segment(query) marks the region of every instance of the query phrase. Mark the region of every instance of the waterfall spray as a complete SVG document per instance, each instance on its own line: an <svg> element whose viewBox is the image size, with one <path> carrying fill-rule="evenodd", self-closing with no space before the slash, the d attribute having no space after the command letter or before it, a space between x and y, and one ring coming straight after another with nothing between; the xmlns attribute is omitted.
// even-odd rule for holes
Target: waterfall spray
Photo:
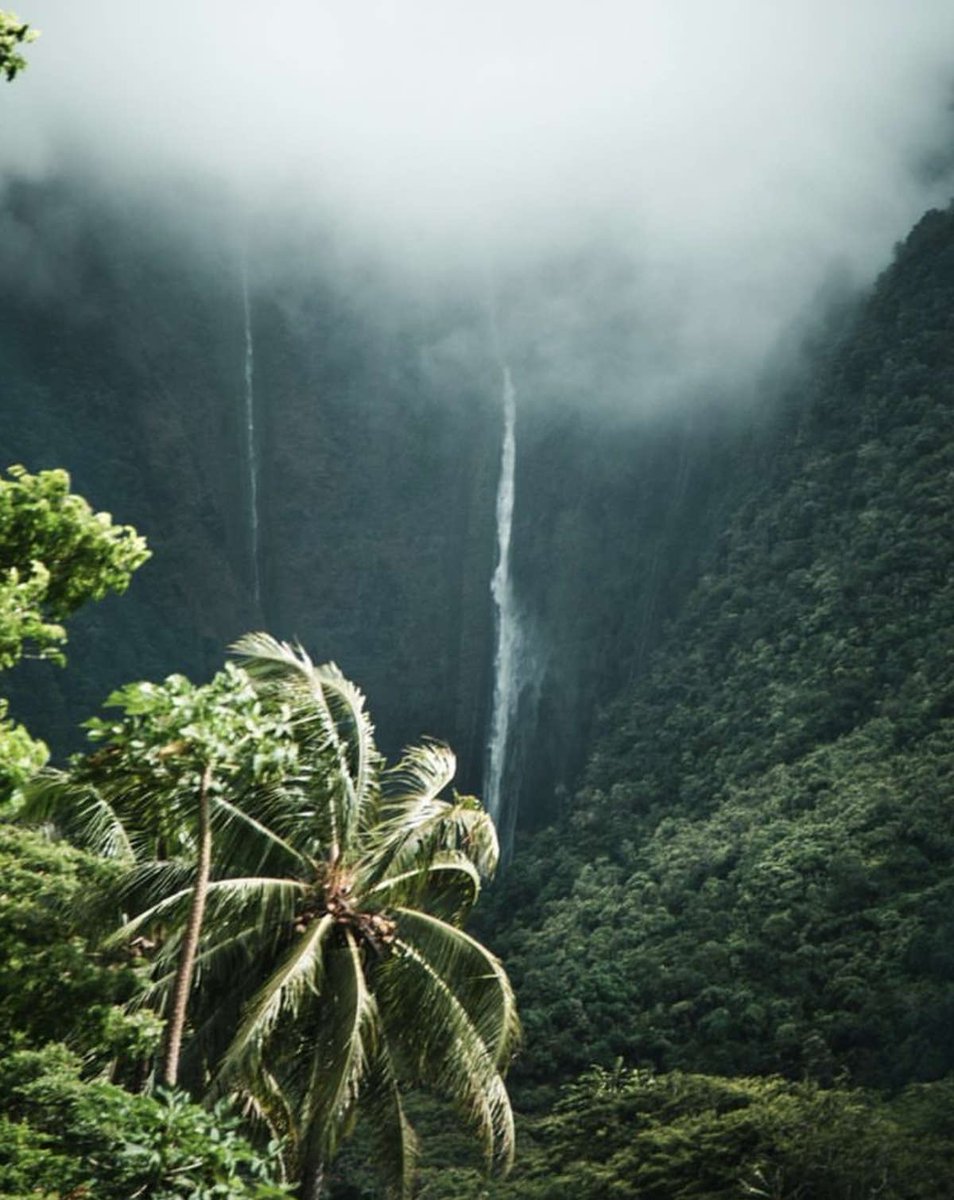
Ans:
<svg viewBox="0 0 954 1200"><path fill-rule="evenodd" d="M253 597L256 607L260 607L261 597L259 551L258 467L255 428L254 381L254 346L252 332L247 260L243 254L241 272L245 344L244 369L245 434L246 464L248 487L249 548L251 568Z"/></svg>
<svg viewBox="0 0 954 1200"><path fill-rule="evenodd" d="M503 793L511 728L516 713L520 687L518 672L522 639L510 570L516 451L515 427L516 395L508 366L502 364L503 431L499 480L496 500L497 562L491 583L496 619L496 640L492 713L485 791L487 809L500 828L504 805Z"/></svg>

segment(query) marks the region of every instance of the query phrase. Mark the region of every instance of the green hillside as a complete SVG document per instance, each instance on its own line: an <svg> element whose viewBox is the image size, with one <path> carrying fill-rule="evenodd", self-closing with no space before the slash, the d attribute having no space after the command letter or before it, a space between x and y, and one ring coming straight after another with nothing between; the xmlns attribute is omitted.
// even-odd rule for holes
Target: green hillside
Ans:
<svg viewBox="0 0 954 1200"><path fill-rule="evenodd" d="M628 1063L729 1074L770 1072L883 1086L939 1077L954 1067L954 527L954 213L930 212L915 228L846 337L827 356L808 395L795 397L745 501L728 522L688 603L672 622L645 675L609 709L583 785L558 825L528 842L517 857L500 909L515 915L499 942L518 984L529 1038L519 1078L537 1084L622 1054Z"/></svg>

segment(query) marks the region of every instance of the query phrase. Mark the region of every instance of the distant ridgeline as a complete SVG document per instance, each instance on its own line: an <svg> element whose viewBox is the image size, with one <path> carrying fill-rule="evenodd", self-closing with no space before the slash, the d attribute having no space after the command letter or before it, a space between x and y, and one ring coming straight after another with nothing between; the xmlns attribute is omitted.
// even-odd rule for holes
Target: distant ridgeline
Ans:
<svg viewBox="0 0 954 1200"><path fill-rule="evenodd" d="M934 1079L954 1068L954 212L929 212L912 232L848 333L821 358L809 394L797 397L706 562L703 575L649 660L649 669L610 709L581 787L557 825L526 840L502 889L500 912L515 915L496 938L518 988L529 1037L519 1076L527 1087L622 1055L627 1063L733 1075L772 1072L830 1082L844 1072L857 1084L883 1086Z"/></svg>

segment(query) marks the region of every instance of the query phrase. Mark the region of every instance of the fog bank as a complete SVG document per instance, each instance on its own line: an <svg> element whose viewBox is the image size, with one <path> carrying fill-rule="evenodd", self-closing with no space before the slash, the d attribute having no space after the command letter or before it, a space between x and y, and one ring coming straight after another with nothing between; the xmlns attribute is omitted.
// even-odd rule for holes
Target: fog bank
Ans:
<svg viewBox="0 0 954 1200"><path fill-rule="evenodd" d="M343 242L408 273L459 272L467 287L490 276L514 302L502 319L530 357L550 365L568 390L585 389L601 331L610 323L625 345L604 391L638 403L685 388L726 385L757 366L832 275L863 282L885 263L890 247L928 205L946 202L950 190L953 9L948 0L848 0L770 6L762 0L519 0L403 0L253 3L212 0L145 7L116 1L24 0L21 15L43 30L26 74L0 93L0 165L16 173L52 175L79 161L111 192L154 187L156 178L221 187L249 221L320 222Z"/></svg>

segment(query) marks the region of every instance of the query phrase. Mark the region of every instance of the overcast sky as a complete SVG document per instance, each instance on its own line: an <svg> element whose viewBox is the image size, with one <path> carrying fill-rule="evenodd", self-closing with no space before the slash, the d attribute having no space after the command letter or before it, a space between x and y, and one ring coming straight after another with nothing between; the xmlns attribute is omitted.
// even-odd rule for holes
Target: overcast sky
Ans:
<svg viewBox="0 0 954 1200"><path fill-rule="evenodd" d="M161 172L222 180L250 207L290 205L301 214L331 210L358 240L392 255L437 263L488 260L509 271L592 241L611 247L635 270L633 311L656 312L674 347L708 372L721 360L756 361L835 269L870 278L925 206L947 200L950 180L928 170L953 149L950 106L954 58L954 4L949 0L414 0L209 0L147 4L113 0L19 0L19 14L43 30L26 74L0 90L0 164L42 174L79 152L111 188Z"/></svg>

